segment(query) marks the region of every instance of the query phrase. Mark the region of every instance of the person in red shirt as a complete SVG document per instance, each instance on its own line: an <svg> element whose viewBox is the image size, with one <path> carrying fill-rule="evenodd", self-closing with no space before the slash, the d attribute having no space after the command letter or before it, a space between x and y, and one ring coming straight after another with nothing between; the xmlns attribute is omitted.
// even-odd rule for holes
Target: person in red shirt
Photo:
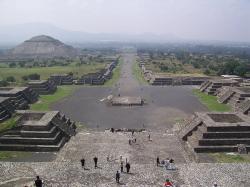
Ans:
<svg viewBox="0 0 250 187"><path fill-rule="evenodd" d="M168 178L167 180L166 178L166 182L164 183L164 187L173 187L173 185Z"/></svg>

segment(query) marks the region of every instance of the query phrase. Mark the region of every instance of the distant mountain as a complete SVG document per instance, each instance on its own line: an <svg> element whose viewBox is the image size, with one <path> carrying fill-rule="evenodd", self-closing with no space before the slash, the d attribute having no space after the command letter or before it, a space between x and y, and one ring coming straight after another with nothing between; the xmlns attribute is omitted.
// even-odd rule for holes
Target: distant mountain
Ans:
<svg viewBox="0 0 250 187"><path fill-rule="evenodd" d="M90 33L78 31L71 31L62 29L50 24L44 23L28 23L26 24L22 24L5 26L1 26L0 33L0 44L16 44L21 42L28 38L37 35L48 35L66 42L67 43L95 42L117 42L115 41L122 42L157 42L176 41L180 39L175 36L170 34L168 35L156 35L149 33L131 35L133 34L119 34L97 33Z"/></svg>
<svg viewBox="0 0 250 187"><path fill-rule="evenodd" d="M41 35L33 37L30 39L25 41L19 45L9 51L7 55L11 57L26 57L24 58L31 57L55 57L55 56L59 57L63 57L74 56L77 54L77 50L71 46L67 45L66 45L60 41L49 36L44 35Z"/></svg>

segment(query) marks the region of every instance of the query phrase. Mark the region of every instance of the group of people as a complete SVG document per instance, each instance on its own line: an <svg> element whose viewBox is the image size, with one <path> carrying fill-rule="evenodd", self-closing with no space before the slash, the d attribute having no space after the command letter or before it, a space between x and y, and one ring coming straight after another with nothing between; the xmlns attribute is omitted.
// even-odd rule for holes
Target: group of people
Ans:
<svg viewBox="0 0 250 187"><path fill-rule="evenodd" d="M94 164L94 165L95 170L98 166L97 167L98 158L96 156L93 158ZM83 158L80 160L82 168L86 169L85 168L85 159Z"/></svg>
<svg viewBox="0 0 250 187"><path fill-rule="evenodd" d="M120 173L123 173L124 172L123 167L124 166L123 161L121 161L120 166L121 171L119 172L118 170L116 173L116 182L119 183L120 183ZM130 167L131 167L129 162L127 162L125 166L126 168L126 172L129 173L130 171Z"/></svg>
<svg viewBox="0 0 250 187"><path fill-rule="evenodd" d="M167 158L166 160L162 160L161 163L159 157L157 157L156 162L157 166L165 166L166 170L175 170L176 168L174 162L175 161L171 158L172 159Z"/></svg>

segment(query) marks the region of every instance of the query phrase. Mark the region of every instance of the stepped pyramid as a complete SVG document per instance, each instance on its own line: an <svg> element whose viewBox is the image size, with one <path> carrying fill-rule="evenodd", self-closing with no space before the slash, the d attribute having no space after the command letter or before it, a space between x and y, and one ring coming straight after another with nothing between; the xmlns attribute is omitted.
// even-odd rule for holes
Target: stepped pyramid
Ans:
<svg viewBox="0 0 250 187"><path fill-rule="evenodd" d="M71 46L65 44L60 41L49 36L43 35L39 35L25 41L11 50L10 51L10 56L13 57L26 57L24 58L31 57L69 57L77 55L77 50Z"/></svg>

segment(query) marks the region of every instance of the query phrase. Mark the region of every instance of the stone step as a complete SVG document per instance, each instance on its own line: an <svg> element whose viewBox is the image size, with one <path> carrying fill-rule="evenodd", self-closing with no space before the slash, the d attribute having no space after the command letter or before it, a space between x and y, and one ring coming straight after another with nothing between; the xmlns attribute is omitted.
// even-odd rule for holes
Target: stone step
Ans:
<svg viewBox="0 0 250 187"><path fill-rule="evenodd" d="M0 138L0 144L20 144L27 145L25 144L40 145L54 145L58 143L62 137L63 135L59 130L54 137L50 138L39 138L15 136L11 136L5 135L1 137Z"/></svg>
<svg viewBox="0 0 250 187"><path fill-rule="evenodd" d="M220 126L214 127L214 126L212 127L207 127L207 132L237 132L246 131L250 131L250 126L224 126L218 127Z"/></svg>
<svg viewBox="0 0 250 187"><path fill-rule="evenodd" d="M250 145L250 138L242 138L238 139L203 139L199 140L199 146L215 146L226 145L230 145L245 144Z"/></svg>
<svg viewBox="0 0 250 187"><path fill-rule="evenodd" d="M55 145L35 145L15 144L1 144L0 142L0 151L22 151L39 152L48 152L59 151L62 146L67 142L67 140L64 136L59 143Z"/></svg>
<svg viewBox="0 0 250 187"><path fill-rule="evenodd" d="M226 139L231 138L229 139L234 138L250 138L250 133L248 130L247 132L245 131L243 132L240 131L236 132L207 132L203 134L203 139Z"/></svg>
<svg viewBox="0 0 250 187"><path fill-rule="evenodd" d="M0 117L0 122L2 122L6 120L12 116L10 114L6 114L5 116Z"/></svg>
<svg viewBox="0 0 250 187"><path fill-rule="evenodd" d="M56 133L58 130L56 126L54 126L48 131L28 131L22 130L21 132L21 136L26 137L30 137L33 138L31 137L43 138L41 137L47 138L54 137Z"/></svg>

